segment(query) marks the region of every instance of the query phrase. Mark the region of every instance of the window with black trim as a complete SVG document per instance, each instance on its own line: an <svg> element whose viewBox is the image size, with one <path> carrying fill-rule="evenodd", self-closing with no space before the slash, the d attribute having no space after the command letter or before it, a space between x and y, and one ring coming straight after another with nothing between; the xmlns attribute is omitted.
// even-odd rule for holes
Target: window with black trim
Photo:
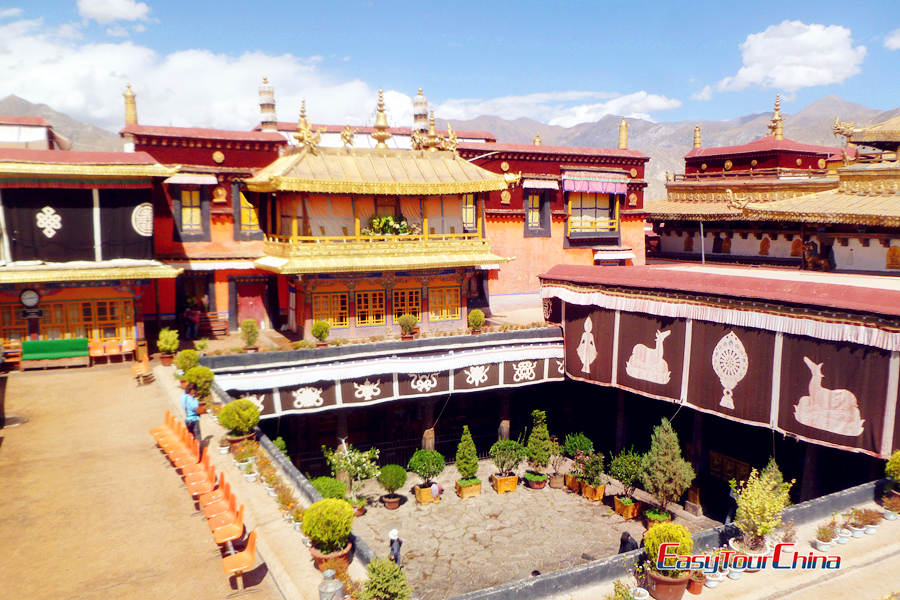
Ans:
<svg viewBox="0 0 900 600"><path fill-rule="evenodd" d="M466 232L472 232L477 230L477 214L474 194L463 194L461 198L462 219L464 228Z"/></svg>
<svg viewBox="0 0 900 600"><path fill-rule="evenodd" d="M258 240L263 239L263 232L260 227L260 207L252 204L243 191L236 185L232 189L233 216L234 218L234 239L244 241Z"/></svg>
<svg viewBox="0 0 900 600"><path fill-rule="evenodd" d="M607 237L611 235L618 235L617 205L613 195L607 194L571 192L568 195L568 236L573 237Z"/></svg>
<svg viewBox="0 0 900 600"><path fill-rule="evenodd" d="M198 187L185 187L179 188L172 194L173 204L173 214L176 226L174 233L176 240L185 241L210 241L210 226L208 189L204 186Z"/></svg>
<svg viewBox="0 0 900 600"><path fill-rule="evenodd" d="M526 189L524 195L525 223L525 237L551 237L550 218L550 205L548 193L545 191Z"/></svg>

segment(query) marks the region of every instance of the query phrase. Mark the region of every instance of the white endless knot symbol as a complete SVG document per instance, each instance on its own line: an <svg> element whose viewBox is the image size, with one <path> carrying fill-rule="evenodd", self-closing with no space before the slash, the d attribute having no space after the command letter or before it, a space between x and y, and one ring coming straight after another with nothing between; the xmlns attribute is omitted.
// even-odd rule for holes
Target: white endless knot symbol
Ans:
<svg viewBox="0 0 900 600"><path fill-rule="evenodd" d="M45 206L41 211L36 214L36 226L41 229L43 234L48 238L52 238L58 230L62 228L61 217L51 206Z"/></svg>
<svg viewBox="0 0 900 600"><path fill-rule="evenodd" d="M491 365L475 365L464 370L466 377L466 381L469 385L478 386L481 384L486 382L488 378L488 372Z"/></svg>
<svg viewBox="0 0 900 600"><path fill-rule="evenodd" d="M303 408L308 408L322 406L324 401L322 397L322 391L320 388L308 387L302 387L292 392L294 399L293 407L298 409Z"/></svg>
<svg viewBox="0 0 900 600"><path fill-rule="evenodd" d="M536 361L522 361L513 364L515 370L514 377L513 376L514 382L529 381L534 380L536 375L535 373Z"/></svg>

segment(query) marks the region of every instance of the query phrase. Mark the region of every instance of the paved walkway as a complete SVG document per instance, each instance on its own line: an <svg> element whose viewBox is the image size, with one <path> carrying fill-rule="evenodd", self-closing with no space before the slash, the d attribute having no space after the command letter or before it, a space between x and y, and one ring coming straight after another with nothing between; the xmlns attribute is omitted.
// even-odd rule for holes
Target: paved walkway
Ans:
<svg viewBox="0 0 900 600"><path fill-rule="evenodd" d="M10 373L5 398L6 414L23 415L30 420L22 426L0 429L0 487L2 491L0 532L4 547L0 570L0 598L72 598L85 599L136 598L223 598L233 590L222 569L220 553L203 518L192 515L194 508L180 478L154 444L147 430L161 423L168 401L158 384L136 388L128 366L116 365L90 368ZM261 600L282 598L261 559L244 581L261 589L254 597Z"/></svg>

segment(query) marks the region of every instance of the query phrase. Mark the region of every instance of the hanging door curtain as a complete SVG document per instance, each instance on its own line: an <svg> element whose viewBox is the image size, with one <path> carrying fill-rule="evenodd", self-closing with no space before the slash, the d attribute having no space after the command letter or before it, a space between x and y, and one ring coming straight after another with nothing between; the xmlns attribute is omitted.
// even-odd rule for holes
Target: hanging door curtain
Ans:
<svg viewBox="0 0 900 600"><path fill-rule="evenodd" d="M93 203L91 189L8 189L3 192L4 211L10 242L10 250L14 261L38 260L48 262L59 262L85 260L95 260L92 212Z"/></svg>
<svg viewBox="0 0 900 600"><path fill-rule="evenodd" d="M153 259L153 220L152 193L150 189L140 190L126 190L104 189L99 191L102 260L107 260L120 258Z"/></svg>
<svg viewBox="0 0 900 600"><path fill-rule="evenodd" d="M627 190L628 176L611 173L585 171L564 171L563 176L563 190L567 192L597 193L606 194L625 194Z"/></svg>

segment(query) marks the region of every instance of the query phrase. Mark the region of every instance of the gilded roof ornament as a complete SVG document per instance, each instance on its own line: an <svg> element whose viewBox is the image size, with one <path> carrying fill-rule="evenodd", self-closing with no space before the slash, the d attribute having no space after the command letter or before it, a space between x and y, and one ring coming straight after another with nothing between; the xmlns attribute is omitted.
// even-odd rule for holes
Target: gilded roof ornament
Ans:
<svg viewBox="0 0 900 600"><path fill-rule="evenodd" d="M776 140L780 140L784 139L783 132L783 119L780 110L781 95L776 93L776 98L773 115L772 119L767 127L771 135L773 135Z"/></svg>
<svg viewBox="0 0 900 600"><path fill-rule="evenodd" d="M321 134L325 129L320 129L317 131L313 131L306 117L306 111L305 100L302 100L300 114L297 125L297 133L293 135L297 141L298 146L306 146L312 152L316 151L321 140Z"/></svg>
<svg viewBox="0 0 900 600"><path fill-rule="evenodd" d="M693 148L701 148L702 142L701 133L701 129L699 125L696 125L694 129Z"/></svg>
<svg viewBox="0 0 900 600"><path fill-rule="evenodd" d="M393 136L388 130L389 128L384 108L383 91L380 87L378 94L377 114L374 126L374 130L370 135L376 142L376 148L387 148L385 141Z"/></svg>
<svg viewBox="0 0 900 600"><path fill-rule="evenodd" d="M533 141L533 145L538 146L542 145L542 138L540 134L539 133L534 136Z"/></svg>
<svg viewBox="0 0 900 600"><path fill-rule="evenodd" d="M455 153L457 148L458 142L456 132L452 130L452 127L448 121L447 126L448 130L448 134L443 143L443 148L446 150L451 151Z"/></svg>
<svg viewBox="0 0 900 600"><path fill-rule="evenodd" d="M627 149L628 126L624 116L622 116L621 121L619 125L618 132L618 149Z"/></svg>
<svg viewBox="0 0 900 600"><path fill-rule="evenodd" d="M125 125L133 125L138 124L138 121L136 105L136 95L133 91L129 82L126 86L126 90L123 94L125 105Z"/></svg>
<svg viewBox="0 0 900 600"><path fill-rule="evenodd" d="M341 140L345 147L352 147L354 142L354 135L356 130L351 128L349 125L346 125L341 133Z"/></svg>
<svg viewBox="0 0 900 600"><path fill-rule="evenodd" d="M429 128L425 138L426 138L424 146L430 151L436 151L440 149L443 143L442 137L437 133L435 125L434 111L432 109L429 116Z"/></svg>

